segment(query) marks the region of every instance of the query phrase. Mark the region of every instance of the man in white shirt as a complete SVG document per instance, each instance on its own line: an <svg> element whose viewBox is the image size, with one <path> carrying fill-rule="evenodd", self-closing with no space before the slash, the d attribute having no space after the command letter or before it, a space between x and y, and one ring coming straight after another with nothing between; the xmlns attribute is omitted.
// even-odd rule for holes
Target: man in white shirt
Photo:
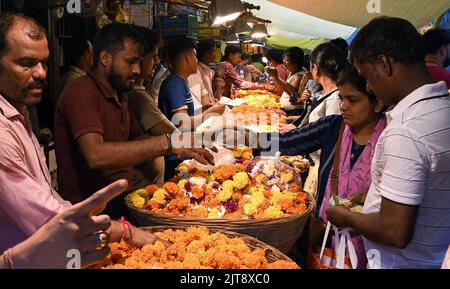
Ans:
<svg viewBox="0 0 450 289"><path fill-rule="evenodd" d="M353 42L351 48L353 60L361 75L367 79L367 88L381 98L386 105L396 106L387 113L388 125L378 141L372 163L372 183L364 207L363 214L353 213L346 207L340 206L327 210L328 219L334 224L340 227L351 227L363 236L367 253L369 268L441 268L450 239L450 99L445 82L435 84L424 63L424 52L419 33L408 21L397 18L380 17L372 21L362 29Z"/></svg>

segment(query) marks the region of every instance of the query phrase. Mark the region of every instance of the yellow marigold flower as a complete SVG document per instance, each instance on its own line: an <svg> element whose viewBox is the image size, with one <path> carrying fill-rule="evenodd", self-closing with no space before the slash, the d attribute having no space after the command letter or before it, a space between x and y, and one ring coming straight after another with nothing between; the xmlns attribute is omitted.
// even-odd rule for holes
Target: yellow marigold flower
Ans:
<svg viewBox="0 0 450 289"><path fill-rule="evenodd" d="M188 172L188 168L184 165L180 165L179 167L178 165L178 170L181 172Z"/></svg>
<svg viewBox="0 0 450 289"><path fill-rule="evenodd" d="M216 180L213 174L212 174L208 176L206 180L206 183L210 183L215 181Z"/></svg>
<svg viewBox="0 0 450 289"><path fill-rule="evenodd" d="M238 158L242 157L243 151L240 149L236 149L238 150L234 150L232 151L233 157Z"/></svg>
<svg viewBox="0 0 450 289"><path fill-rule="evenodd" d="M222 190L233 191L234 189L234 182L230 180L228 180L222 183Z"/></svg>
<svg viewBox="0 0 450 289"><path fill-rule="evenodd" d="M135 192L136 193L131 194L129 198L130 204L138 208L143 208L143 207L145 204L145 199Z"/></svg>
<svg viewBox="0 0 450 289"><path fill-rule="evenodd" d="M258 206L263 202L265 198L264 193L262 190L259 190L252 193L252 203L253 203Z"/></svg>
<svg viewBox="0 0 450 289"><path fill-rule="evenodd" d="M225 202L231 198L233 193L233 190L229 190L221 189L223 190L218 193L217 192L217 197L220 202Z"/></svg>
<svg viewBox="0 0 450 289"><path fill-rule="evenodd" d="M213 210L212 208L208 214L208 218L216 219L221 217L219 217L219 212L217 208L213 208Z"/></svg>
<svg viewBox="0 0 450 289"><path fill-rule="evenodd" d="M165 199L168 194L164 189L160 189L154 192L152 199L153 200L157 203L161 205L165 205L167 203L166 199Z"/></svg>
<svg viewBox="0 0 450 289"><path fill-rule="evenodd" d="M185 179L183 179L178 182L178 186L180 189L184 189L184 187L187 182L187 180Z"/></svg>
<svg viewBox="0 0 450 289"><path fill-rule="evenodd" d="M286 190L283 191L283 196L288 199L291 200L295 200L296 196L296 194Z"/></svg>
<svg viewBox="0 0 450 289"><path fill-rule="evenodd" d="M248 203L244 205L243 210L244 208L244 213L249 216L253 215L257 213L258 207L255 203L251 202L253 203Z"/></svg>
<svg viewBox="0 0 450 289"><path fill-rule="evenodd" d="M234 183L234 187L239 190L244 188L249 184L249 180L248 176L246 172L240 172L233 176Z"/></svg>
<svg viewBox="0 0 450 289"><path fill-rule="evenodd" d="M281 179L285 182L283 183L288 183L292 181L294 179L294 175L292 171L288 170L290 171L282 171L280 175L281 175Z"/></svg>
<svg viewBox="0 0 450 289"><path fill-rule="evenodd" d="M136 194L144 198L148 197L148 191L144 189L141 189L137 190L133 193Z"/></svg>
<svg viewBox="0 0 450 289"><path fill-rule="evenodd" d="M280 206L269 206L264 212L264 213L266 217L276 219L281 218L283 217L283 213Z"/></svg>
<svg viewBox="0 0 450 289"><path fill-rule="evenodd" d="M249 152L244 152L242 155L243 158L245 159L249 159L249 160L254 158L252 153L251 151Z"/></svg>

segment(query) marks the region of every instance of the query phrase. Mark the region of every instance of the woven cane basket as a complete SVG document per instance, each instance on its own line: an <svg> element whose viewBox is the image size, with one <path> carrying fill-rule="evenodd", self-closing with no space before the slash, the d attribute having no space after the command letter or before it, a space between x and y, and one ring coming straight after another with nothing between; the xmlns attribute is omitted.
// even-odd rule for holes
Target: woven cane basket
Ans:
<svg viewBox="0 0 450 289"><path fill-rule="evenodd" d="M204 226L210 229L225 230L251 236L276 248L286 254L290 252L301 235L308 218L315 208L315 201L312 195L308 194L308 199L309 203L307 211L303 214L296 215L289 217L277 219L220 219L198 218L163 214L137 208L131 205L128 200L129 195L126 197L125 202L130 212L131 216L138 226L179 226L183 227L198 226Z"/></svg>
<svg viewBox="0 0 450 289"><path fill-rule="evenodd" d="M237 237L242 239L248 246L252 251L258 248L264 250L266 259L271 263L281 260L292 262L296 263L284 254L275 248L265 243L250 236L229 231L218 229L210 229L210 232L214 233L215 232L219 232L224 234L230 238L235 238ZM176 230L184 230L189 227L181 226L149 226L140 228L151 233L162 232L169 229Z"/></svg>

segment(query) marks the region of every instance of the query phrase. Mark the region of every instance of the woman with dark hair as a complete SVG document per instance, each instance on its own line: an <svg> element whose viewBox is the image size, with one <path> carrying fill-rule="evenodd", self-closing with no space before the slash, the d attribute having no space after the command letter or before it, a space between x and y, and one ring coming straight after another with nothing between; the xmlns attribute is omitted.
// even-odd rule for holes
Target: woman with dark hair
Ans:
<svg viewBox="0 0 450 289"><path fill-rule="evenodd" d="M280 100L282 107L286 112L288 116L299 115L303 112L303 104L297 103L297 99L291 99L290 95L293 95L295 91L298 91L302 78L305 73L303 70L304 62L303 64L304 57L304 53L302 49L297 47L291 47L285 52L283 60L285 66L288 70L291 73L285 82L278 74L278 72L276 68L269 69L269 75L274 78L276 85L283 90Z"/></svg>
<svg viewBox="0 0 450 289"><path fill-rule="evenodd" d="M304 112L293 123L280 126L280 132L287 132L298 127L302 127L321 118L331 115L340 115L339 102L339 96L336 82L341 71L349 64L343 54L334 44L326 43L320 45L312 51L310 58L310 66L311 76L314 81L322 86L323 90L311 96L311 92L305 89L301 99L306 100ZM305 187L312 192L316 192L318 183L317 177L320 158L320 150L309 154L314 164L310 169L308 178L305 183Z"/></svg>
<svg viewBox="0 0 450 289"><path fill-rule="evenodd" d="M336 114L340 114L339 107L339 100L336 82L339 74L348 64L348 62L339 49L334 44L328 43L323 43L313 50L310 56L310 66L311 76L314 81L322 86L323 90L311 96L309 91L305 89L301 99L310 99L305 106L305 112L296 120L291 124L285 125L280 128L282 132L286 132L296 128L304 126L325 116Z"/></svg>
<svg viewBox="0 0 450 289"><path fill-rule="evenodd" d="M374 95L366 90L365 82L354 67L349 64L341 73L336 82L339 90L337 94L340 100L340 108L342 115L330 115L299 129L293 130L280 136L279 141L281 155L304 155L321 149L319 173L318 178L318 190L316 196L317 205L315 215L322 223L327 224L327 217L325 212L334 193L341 199L349 199L352 205L362 205L371 183L371 164L378 138L386 126L386 120L383 114L384 104ZM355 234L351 233L359 261L358 268L365 268L366 259L364 247L361 237ZM313 241L312 248L320 245ZM338 175L336 179L331 178L331 174Z"/></svg>

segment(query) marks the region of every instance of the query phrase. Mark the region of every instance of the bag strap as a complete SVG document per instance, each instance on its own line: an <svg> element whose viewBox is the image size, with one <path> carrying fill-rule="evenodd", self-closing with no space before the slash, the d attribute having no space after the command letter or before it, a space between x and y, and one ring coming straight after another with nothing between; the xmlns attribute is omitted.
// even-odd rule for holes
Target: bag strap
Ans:
<svg viewBox="0 0 450 289"><path fill-rule="evenodd" d="M341 149L343 132L345 127L345 122L342 120L340 128L336 145L335 152L334 160L330 176L331 180L331 192L334 198L338 195L338 183L339 171L340 153Z"/></svg>
<svg viewBox="0 0 450 289"><path fill-rule="evenodd" d="M312 103L311 111L312 111L316 108L327 99L337 91L339 90L337 89L334 90L330 92L319 100L316 100L318 101Z"/></svg>

